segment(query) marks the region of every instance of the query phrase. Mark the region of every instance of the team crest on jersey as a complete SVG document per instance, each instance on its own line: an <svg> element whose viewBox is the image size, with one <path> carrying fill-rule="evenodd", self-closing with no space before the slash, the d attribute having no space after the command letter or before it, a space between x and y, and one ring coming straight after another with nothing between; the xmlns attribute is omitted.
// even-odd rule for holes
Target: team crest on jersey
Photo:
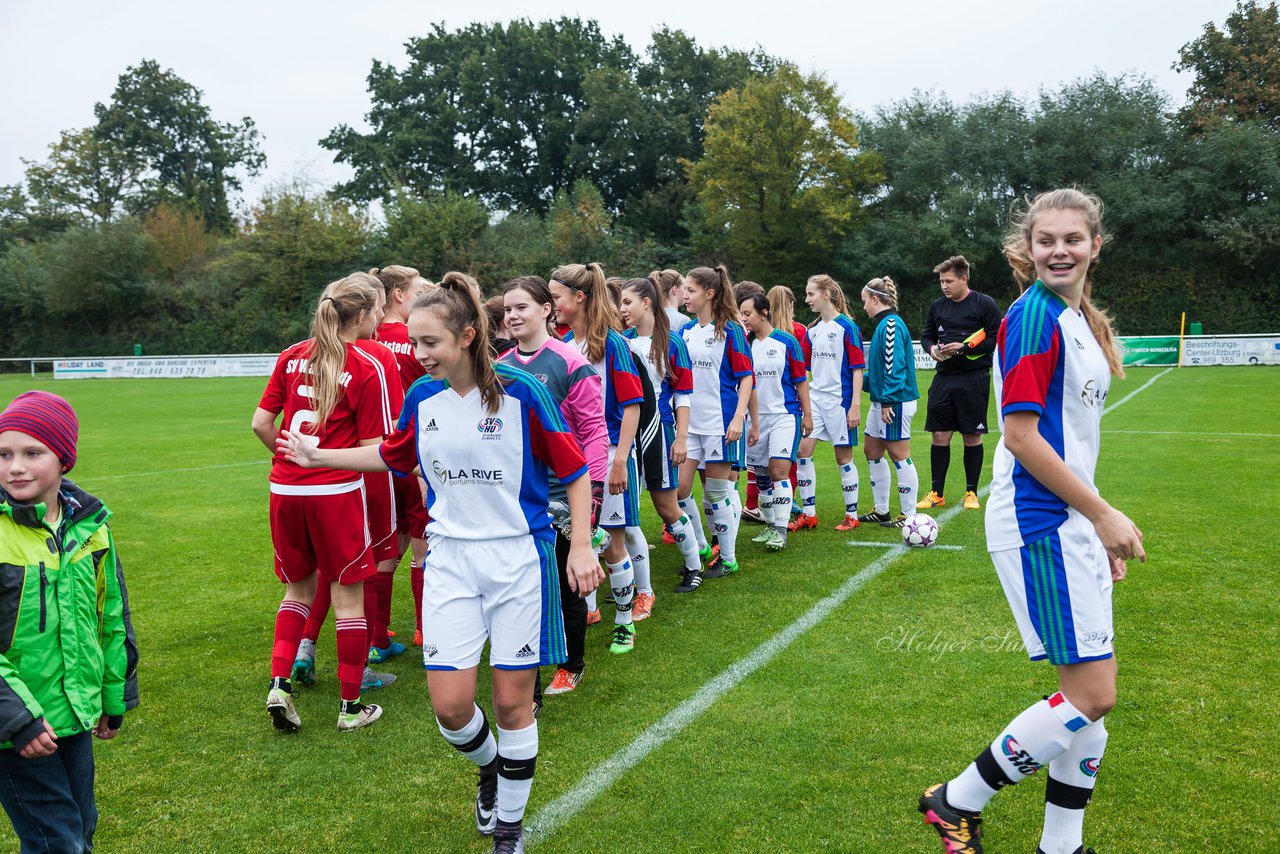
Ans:
<svg viewBox="0 0 1280 854"><path fill-rule="evenodd" d="M545 386L549 383L549 378L547 374L543 373L535 373L534 376L537 380Z"/></svg>
<svg viewBox="0 0 1280 854"><path fill-rule="evenodd" d="M477 427L478 431L482 434L481 438L487 440L495 440L501 438L501 432L503 424L501 419L490 416L480 420Z"/></svg>

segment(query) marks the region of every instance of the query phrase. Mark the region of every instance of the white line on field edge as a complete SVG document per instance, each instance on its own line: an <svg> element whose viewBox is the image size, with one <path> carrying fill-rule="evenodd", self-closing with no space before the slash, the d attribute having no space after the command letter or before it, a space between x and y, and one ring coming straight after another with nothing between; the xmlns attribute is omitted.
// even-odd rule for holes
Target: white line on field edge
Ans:
<svg viewBox="0 0 1280 854"><path fill-rule="evenodd" d="M897 543L853 540L849 540L846 545L857 547L892 548L898 545ZM949 544L941 545L936 544L926 547L922 547L931 550L961 550L966 548L962 545Z"/></svg>
<svg viewBox="0 0 1280 854"><path fill-rule="evenodd" d="M832 593L818 602L807 612L701 687L696 693L646 729L631 743L591 770L570 790L546 804L528 823L529 842L534 843L553 835L602 794L622 775L633 768L691 724L721 698L755 672L769 663L908 551L904 544L893 544L883 555L844 582ZM1104 416L1126 403L1173 369L1168 368L1112 406L1104 409ZM963 509L958 505L947 509L936 518L940 529ZM979 491L980 496L986 496L989 485Z"/></svg>

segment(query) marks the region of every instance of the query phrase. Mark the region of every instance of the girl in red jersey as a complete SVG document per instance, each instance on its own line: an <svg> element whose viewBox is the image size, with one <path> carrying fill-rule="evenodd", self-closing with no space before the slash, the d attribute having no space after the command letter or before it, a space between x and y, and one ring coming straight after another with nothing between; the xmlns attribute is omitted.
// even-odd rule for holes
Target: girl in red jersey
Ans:
<svg viewBox="0 0 1280 854"><path fill-rule="evenodd" d="M367 649L363 583L376 571L367 529L363 479L348 472L325 468L304 468L277 452L271 470L270 520L277 575L287 588L277 615L272 656L272 676L266 707L277 730L296 731L302 724L292 702L289 676L318 583L329 585L337 623L337 655L341 697L338 731L349 731L369 725L381 716L380 706L359 702ZM316 308L310 338L288 348L280 355L251 423L256 436L270 449L276 452L277 420L283 414L283 426L312 447L345 448L377 443L390 431L384 387L376 360L354 345L356 340L371 336L380 318L381 284L366 273L354 273L327 286Z"/></svg>
<svg viewBox="0 0 1280 854"><path fill-rule="evenodd" d="M565 486L573 534L567 577L580 596L594 588L601 576L590 542L590 489L586 462L550 396L532 375L506 364L495 366L489 359L487 316L467 276L449 272L437 291L420 298L409 318L411 337L431 379L415 384L406 400L399 433L376 448L330 449L289 433L279 442L289 458L307 466L339 466L355 470L407 472L420 465L426 474L431 515L424 601L424 658L432 707L443 737L481 770L474 812L478 831L494 836L494 852L513 854L523 851L522 821L537 762L539 729L532 713L534 675L540 665L563 663L565 652L547 487L549 468ZM498 725L497 740L476 700L477 671L486 642L490 650L492 697Z"/></svg>
<svg viewBox="0 0 1280 854"><path fill-rule="evenodd" d="M407 327L408 314L415 298L425 290L434 289L435 285L420 277L419 272L411 267L392 265L372 272L382 283L386 297L386 306L383 318L375 334L375 339L383 343L396 356L402 388L406 391L426 373L415 357L413 346L409 339ZM422 564L426 551L425 529L428 519L420 480L416 477L394 478L397 519L401 555L408 548L411 552L411 584L415 606L415 631L412 642L419 647L422 643L421 606L422 584ZM385 616L390 616L391 586L386 586Z"/></svg>

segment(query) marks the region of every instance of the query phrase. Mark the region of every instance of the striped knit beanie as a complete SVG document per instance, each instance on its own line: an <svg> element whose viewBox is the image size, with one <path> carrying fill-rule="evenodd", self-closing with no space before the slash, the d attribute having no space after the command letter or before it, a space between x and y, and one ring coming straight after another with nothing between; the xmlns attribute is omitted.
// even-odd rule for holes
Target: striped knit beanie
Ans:
<svg viewBox="0 0 1280 854"><path fill-rule="evenodd" d="M71 405L63 398L53 393L42 391L30 391L16 397L0 414L0 432L11 430L22 432L36 439L50 448L63 464L63 473L69 472L77 461L78 419Z"/></svg>

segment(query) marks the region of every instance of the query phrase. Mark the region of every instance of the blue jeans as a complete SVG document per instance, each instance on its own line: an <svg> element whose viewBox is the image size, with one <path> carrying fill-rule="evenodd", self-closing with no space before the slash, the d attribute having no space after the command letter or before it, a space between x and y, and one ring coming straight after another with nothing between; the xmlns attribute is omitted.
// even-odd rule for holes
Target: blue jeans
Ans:
<svg viewBox="0 0 1280 854"><path fill-rule="evenodd" d="M91 733L86 732L57 739L58 750L51 756L24 759L13 749L0 750L0 800L20 841L22 853L78 854L92 850L92 840L98 817L93 795L94 769Z"/></svg>

